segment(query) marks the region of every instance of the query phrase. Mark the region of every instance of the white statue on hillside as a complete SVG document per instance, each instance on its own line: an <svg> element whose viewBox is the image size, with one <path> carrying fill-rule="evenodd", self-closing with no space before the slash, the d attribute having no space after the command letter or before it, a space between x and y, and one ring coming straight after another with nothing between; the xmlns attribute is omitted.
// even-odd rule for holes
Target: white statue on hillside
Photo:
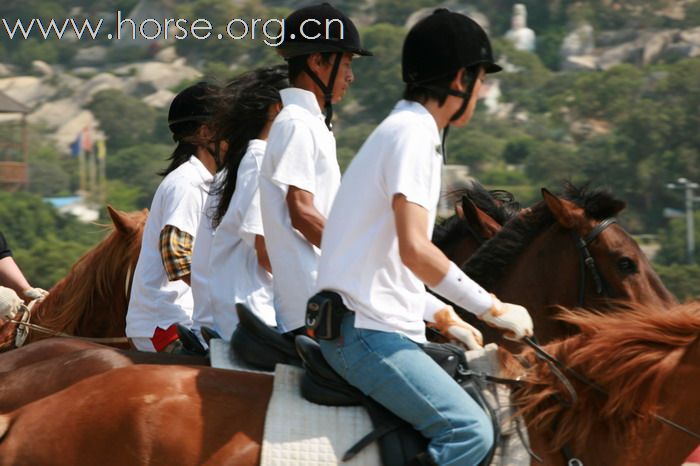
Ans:
<svg viewBox="0 0 700 466"><path fill-rule="evenodd" d="M527 27L527 12L525 4L515 4L513 8L513 13L511 25L511 29L506 33L505 37L514 44L516 49L531 52L535 52L535 43L536 39L535 32L531 29Z"/></svg>

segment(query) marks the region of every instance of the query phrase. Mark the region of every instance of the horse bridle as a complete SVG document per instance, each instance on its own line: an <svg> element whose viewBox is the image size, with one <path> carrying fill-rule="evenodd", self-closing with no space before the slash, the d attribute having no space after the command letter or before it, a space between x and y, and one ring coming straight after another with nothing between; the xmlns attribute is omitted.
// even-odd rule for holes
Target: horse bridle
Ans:
<svg viewBox="0 0 700 466"><path fill-rule="evenodd" d="M607 294L605 283L597 267L594 259L588 247L603 231L613 224L617 223L616 217L609 217L600 222L585 238L581 237L575 230L571 231L579 251L580 263L579 293L577 306L583 307L585 299L587 270L591 274L595 286L595 290L598 295L602 295Z"/></svg>
<svg viewBox="0 0 700 466"><path fill-rule="evenodd" d="M607 391L601 386L575 370L569 367L548 352L538 344L537 339L534 337L524 337L522 341L534 351L537 358L546 362L554 374L562 383L565 389L569 394L572 403L576 401L577 397L575 390L573 386L564 373L568 374L581 383L592 388L601 395L608 396ZM663 423L700 441L700 434L693 431L667 418L656 413L651 413L652 417ZM562 449L562 453L566 458L568 466L583 466L583 462L578 458L575 457L569 445L564 445ZM607 219L612 221L600 229L597 233L598 234L613 222L614 224L614 219ZM563 400L559 400L566 405L569 405ZM537 459L537 455L533 456Z"/></svg>

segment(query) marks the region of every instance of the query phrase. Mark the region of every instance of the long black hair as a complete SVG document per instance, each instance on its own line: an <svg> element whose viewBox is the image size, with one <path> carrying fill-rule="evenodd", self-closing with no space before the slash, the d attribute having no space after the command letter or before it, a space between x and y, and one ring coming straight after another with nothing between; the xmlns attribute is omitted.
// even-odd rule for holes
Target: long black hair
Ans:
<svg viewBox="0 0 700 466"><path fill-rule="evenodd" d="M225 175L214 185L210 194L219 197L218 202L213 206L212 225L215 229L220 223L228 209L236 187L237 174L241 161L247 150L249 141L258 137L270 119L270 106L281 102L279 91L289 86L288 75L285 65L257 69L239 76L226 86L220 104L223 108L217 115L213 123L217 141L226 140L229 144L223 165L226 170Z"/></svg>
<svg viewBox="0 0 700 466"><path fill-rule="evenodd" d="M186 88L176 95L169 108L168 123L174 141L178 144L169 158L170 162L167 168L158 174L164 177L188 160L196 151L201 142L196 140L196 134L201 126L207 124L217 111L216 101L221 92L221 87L207 82L199 82Z"/></svg>

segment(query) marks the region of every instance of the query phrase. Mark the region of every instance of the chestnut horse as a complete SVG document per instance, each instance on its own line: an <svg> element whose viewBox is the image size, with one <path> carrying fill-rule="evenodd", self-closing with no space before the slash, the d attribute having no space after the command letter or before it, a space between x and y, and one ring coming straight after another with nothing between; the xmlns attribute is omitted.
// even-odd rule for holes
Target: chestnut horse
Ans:
<svg viewBox="0 0 700 466"><path fill-rule="evenodd" d="M121 350L91 342L74 339L52 338L42 340L34 344L22 347L0 356L0 412L12 411L26 404L57 392L81 380L116 368L140 364L199 365L208 366L209 362L205 357Z"/></svg>
<svg viewBox="0 0 700 466"><path fill-rule="evenodd" d="M81 257L72 267L68 274L50 289L49 295L33 307L30 323L44 327L56 332L85 337L125 337L125 321L132 276L140 250L142 234L148 213L147 209L129 214L115 210L108 206L108 210L115 229L100 243ZM16 329L14 324L7 324L2 333L5 337L0 343L0 350L14 348L13 334ZM53 335L31 329L26 343L50 337ZM125 342L118 346L125 347L130 346Z"/></svg>
<svg viewBox="0 0 700 466"><path fill-rule="evenodd" d="M532 315L538 337L543 342L571 334L572 329L568 324L554 319L556 305L602 310L620 302L646 304L665 308L676 303L633 238L613 219L626 205L605 191L588 191L568 185L565 196L560 198L543 189L544 200L519 212L462 264L466 274L503 300L524 305ZM471 234L453 235L452 231L465 230L452 218L450 231L441 234L450 240L435 243L452 258L456 255L450 251L472 248L473 242ZM482 331L486 340L503 343L500 332L484 325L470 313L460 310L460 315ZM586 252L590 255L589 265L583 266ZM580 247L579 239L586 242L585 249ZM472 224L481 220L472 218Z"/></svg>
<svg viewBox="0 0 700 466"><path fill-rule="evenodd" d="M571 368L603 388L603 394L571 378L579 397L570 407L556 401L567 396L560 381L549 372L549 367L528 351L523 355L533 365L527 371L510 360L511 374L523 377L524 386L513 394L525 414L531 446L544 462L531 461L533 465L560 466L567 464L559 449L565 443L584 464L600 466L672 466L681 464L697 443L686 433L661 423L655 416L661 416L697 433L700 429L700 391L693 389L700 381L700 306L698 302L667 309L639 306L604 315L588 312L564 313L567 323L580 327L581 334L546 346L546 350ZM84 380L61 391L0 416L0 465L44 465L65 466L77 464L124 465L223 465L252 466L259 463L266 408L271 395L272 379L270 375L203 368L142 365L119 368Z"/></svg>

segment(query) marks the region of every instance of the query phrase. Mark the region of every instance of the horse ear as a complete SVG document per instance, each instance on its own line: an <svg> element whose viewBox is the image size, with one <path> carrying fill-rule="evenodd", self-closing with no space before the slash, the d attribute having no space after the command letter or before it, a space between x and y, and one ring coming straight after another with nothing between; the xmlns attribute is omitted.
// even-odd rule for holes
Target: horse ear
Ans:
<svg viewBox="0 0 700 466"><path fill-rule="evenodd" d="M464 197L463 196L461 204L460 202L455 202L454 207L456 216L464 221L465 218L465 214L464 209L463 207L466 201L466 197Z"/></svg>
<svg viewBox="0 0 700 466"><path fill-rule="evenodd" d="M464 196L462 200L462 209L463 213L462 218L477 229L478 233L484 238L490 238L501 229L501 225L489 215L477 207L475 203L468 197Z"/></svg>
<svg viewBox="0 0 700 466"><path fill-rule="evenodd" d="M108 205L107 208L108 212L117 231L118 231L126 235L128 235L136 231L137 227L135 223L126 213L120 212Z"/></svg>
<svg viewBox="0 0 700 466"><path fill-rule="evenodd" d="M627 205L626 202L619 200L615 200L612 205L611 207L612 213L610 216L616 216L620 212L625 209Z"/></svg>
<svg viewBox="0 0 700 466"><path fill-rule="evenodd" d="M469 223L473 225L480 225L481 222L477 210L477 208L473 201L467 196L462 196L462 213L461 218L466 220Z"/></svg>
<svg viewBox="0 0 700 466"><path fill-rule="evenodd" d="M576 205L568 200L562 199L551 193L546 188L542 188L541 191L544 201L552 214L560 225L565 228L570 229L574 228L577 225L575 213Z"/></svg>

